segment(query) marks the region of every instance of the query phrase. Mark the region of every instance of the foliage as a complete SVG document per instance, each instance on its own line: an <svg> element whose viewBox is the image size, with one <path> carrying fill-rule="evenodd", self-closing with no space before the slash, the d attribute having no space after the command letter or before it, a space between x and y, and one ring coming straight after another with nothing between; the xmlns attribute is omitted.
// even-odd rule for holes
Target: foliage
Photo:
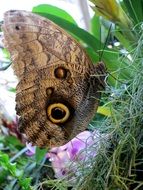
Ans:
<svg viewBox="0 0 143 190"><path fill-rule="evenodd" d="M19 189L54 189L64 190L68 189L87 190L126 190L130 189L139 190L143 189L143 162L142 158L143 150L143 133L142 129L143 97L143 75L142 71L143 65L143 43L142 27L143 15L143 0L125 0L121 1L120 5L113 0L102 1L100 0L90 0L97 6L93 6L93 10L97 13L91 20L91 30L88 32L80 28L71 16L64 11L56 7L48 5L39 5L31 10L35 13L50 19L72 35L78 41L82 44L94 64L102 60L106 65L109 76L107 83L107 88L103 95L101 106L98 110L98 113L91 123L91 128L98 128L101 134L104 134L106 138L101 138L100 145L97 156L91 157L89 167L84 170L82 164L79 170L83 176L77 177L76 182L72 187L66 180L55 179L50 163L44 156L47 150L41 150L37 147L36 154L31 157L27 157L25 153L27 150L21 142L17 141L15 137L1 135L0 140L0 150L0 188L5 190L10 189L14 190ZM115 46L115 42L120 42L120 46ZM112 46L111 50L108 45Z"/></svg>
<svg viewBox="0 0 143 190"><path fill-rule="evenodd" d="M94 160L94 165L93 169L89 175L80 183L75 188L80 189L92 190L90 189L125 190L131 189L137 190L141 190L143 187L143 178L141 177L143 173L143 164L142 155L143 151L142 146L143 142L142 127L143 99L143 77L142 72L143 64L142 66L143 58L143 45L142 43L143 39L141 23L139 21L141 19L143 20L143 18L136 19L141 16L141 12L138 12L140 8L138 10L134 9L134 5L135 1L123 1L122 5L126 11L129 9L128 13L130 16L133 26L129 26L127 31L123 31L123 28L117 23L115 34L115 37L117 37L123 47L128 51L128 55L131 55L130 63L128 67L134 74L130 79L131 80L126 80L126 82L124 90L119 86L113 90L114 89L110 87L109 91L112 96L109 96L108 103L110 105L111 113L111 117L106 120L100 127L99 129L101 133L106 132L109 136L108 143L101 142L101 147L98 154ZM107 2L93 0L99 13L102 5L102 17L105 11L106 13L106 6L104 6ZM107 20L107 18L110 19L112 13L111 11L110 17L105 16ZM138 1L139 4L142 5L143 1ZM119 94L116 94L116 89L118 90ZM97 5L96 3L102 3ZM132 35L132 41L130 40ZM108 1L113 2L112 0ZM105 9L104 11L103 6Z"/></svg>
<svg viewBox="0 0 143 190"><path fill-rule="evenodd" d="M45 178L53 178L53 171L48 160L46 160L44 156L47 151L47 150L44 149L42 150L38 148L37 147L36 154L30 157L26 155L27 149L16 137L10 136L3 136L3 138L1 138L1 143L3 143L3 147L1 151L0 152L0 189L5 190L10 190L8 189L16 190L20 189L27 190L38 189L39 186L43 187L42 186L42 182L45 181ZM10 156L11 158L8 157Z"/></svg>
<svg viewBox="0 0 143 190"><path fill-rule="evenodd" d="M104 123L99 129L101 132L105 132L109 134L109 139L107 143L101 142L101 148L98 154L94 160L94 165L93 169L86 179L86 182L83 181L77 185L76 189L84 189L89 190L93 189L122 190L126 190L130 189L141 190L143 187L143 177L142 179L143 171L143 160L142 156L143 150L142 148L143 144L142 118L143 108L143 76L141 71L142 69L142 59L138 60L136 56L134 62L136 71L137 71L136 75L131 81L130 85L127 85L125 92L120 96L110 100L111 106L111 118L108 118ZM138 45L134 54L138 54L139 49Z"/></svg>
<svg viewBox="0 0 143 190"><path fill-rule="evenodd" d="M8 155L1 152L0 153L0 164L4 170L10 172L10 173L14 178L18 180L19 185L21 186L23 190L28 190L32 189L30 187L31 178L25 178L24 180L23 176L23 172L22 170L18 170L16 166L16 163L12 164L14 163L11 163L9 158Z"/></svg>

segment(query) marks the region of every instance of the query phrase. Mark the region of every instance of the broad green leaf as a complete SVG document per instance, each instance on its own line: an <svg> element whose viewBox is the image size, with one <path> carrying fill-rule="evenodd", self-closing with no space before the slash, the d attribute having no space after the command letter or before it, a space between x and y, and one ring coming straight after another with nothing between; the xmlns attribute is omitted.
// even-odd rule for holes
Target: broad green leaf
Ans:
<svg viewBox="0 0 143 190"><path fill-rule="evenodd" d="M103 58L104 56L104 58L109 71L112 72L116 71L115 72L118 76L119 74L121 78L125 79L129 79L131 76L131 68L129 68L129 65L125 64L127 63L122 60L120 60L119 54L115 51L116 52L112 51L106 51L105 49L104 54Z"/></svg>
<svg viewBox="0 0 143 190"><path fill-rule="evenodd" d="M126 48L129 52L132 51L132 47L128 39L119 31L115 31L115 35L119 41L122 45L122 47L123 45L125 49Z"/></svg>
<svg viewBox="0 0 143 190"><path fill-rule="evenodd" d="M11 145L17 147L15 146L20 146L21 147L22 146L23 148L23 145L17 137L13 136L7 136L6 138L5 136L6 145L9 145L7 146Z"/></svg>
<svg viewBox="0 0 143 190"><path fill-rule="evenodd" d="M42 4L40 5L39 5L35 7L33 7L32 12L35 13L44 13L54 15L64 19L67 21L68 21L76 25L76 23L74 19L73 19L71 15L70 15L65 11L55 6L50 5L46 4Z"/></svg>
<svg viewBox="0 0 143 190"><path fill-rule="evenodd" d="M99 62L99 54L97 52L93 51L93 49L89 47L85 47L85 49L90 58L93 63L95 63Z"/></svg>
<svg viewBox="0 0 143 190"><path fill-rule="evenodd" d="M94 36L95 38L96 36L96 40L97 38L100 42L101 38L101 28L100 17L95 15L94 14L93 19L92 17L90 24L91 22L91 32Z"/></svg>
<svg viewBox="0 0 143 190"><path fill-rule="evenodd" d="M109 107L105 106L99 106L97 112L97 113L110 117L111 116L111 112Z"/></svg>
<svg viewBox="0 0 143 190"><path fill-rule="evenodd" d="M102 59L106 66L107 70L109 72L108 83L109 81L110 85L114 85L113 86L118 83L116 79L124 80L129 79L130 79L131 75L131 67L129 70L128 64L126 62L120 61L118 52L110 51L105 50L103 53L103 59ZM91 48L87 47L86 50L91 59L93 63L95 63L99 62L99 57L97 53Z"/></svg>
<svg viewBox="0 0 143 190"><path fill-rule="evenodd" d="M38 147L36 147L36 152L35 157L36 159L36 163L38 163L44 158L46 153L47 153L47 150L45 149L41 149Z"/></svg>

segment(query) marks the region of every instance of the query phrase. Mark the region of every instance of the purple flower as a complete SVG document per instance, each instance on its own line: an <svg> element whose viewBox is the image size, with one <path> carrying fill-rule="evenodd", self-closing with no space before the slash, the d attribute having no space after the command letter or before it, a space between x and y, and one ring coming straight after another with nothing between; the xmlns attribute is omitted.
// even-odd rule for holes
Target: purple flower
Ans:
<svg viewBox="0 0 143 190"><path fill-rule="evenodd" d="M26 141L26 146L28 150L26 151L26 155L29 156L33 156L35 154L36 150L36 146L32 146L32 143L27 143Z"/></svg>
<svg viewBox="0 0 143 190"><path fill-rule="evenodd" d="M48 158L51 162L55 175L56 178L65 178L72 183L73 183L77 175L79 175L79 167L91 167L90 165L91 161L96 155L99 144L98 142L99 140L99 134L96 132L83 131L85 132L83 132L79 134L78 135L66 144L62 146L53 148L46 154L46 158ZM25 153L29 156L31 156L36 153L35 152L36 147L31 144L32 143L27 143L26 145L28 149L29 150Z"/></svg>
<svg viewBox="0 0 143 190"><path fill-rule="evenodd" d="M84 131L78 135L66 144L60 147L58 147L52 148L46 156L48 157L51 162L55 173L55 177L57 178L61 178L69 175L70 180L72 175L74 177L78 169L79 165L83 164L84 165L88 160L94 156L96 156L96 150L94 145L94 148L90 148L95 144L95 137L97 142L97 134L88 131Z"/></svg>

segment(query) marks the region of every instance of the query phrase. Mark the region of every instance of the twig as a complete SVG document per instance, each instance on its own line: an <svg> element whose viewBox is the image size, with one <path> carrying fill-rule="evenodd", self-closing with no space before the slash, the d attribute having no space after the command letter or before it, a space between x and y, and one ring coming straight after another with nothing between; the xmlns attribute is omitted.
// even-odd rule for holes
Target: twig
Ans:
<svg viewBox="0 0 143 190"><path fill-rule="evenodd" d="M10 162L13 162L14 161L24 153L29 149L26 147L24 148L20 151L14 156L10 159Z"/></svg>

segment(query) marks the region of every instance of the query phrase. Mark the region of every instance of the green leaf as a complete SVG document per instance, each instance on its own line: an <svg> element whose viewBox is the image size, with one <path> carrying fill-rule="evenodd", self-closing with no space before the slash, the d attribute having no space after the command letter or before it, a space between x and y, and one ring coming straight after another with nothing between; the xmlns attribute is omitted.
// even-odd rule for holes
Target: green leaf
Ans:
<svg viewBox="0 0 143 190"><path fill-rule="evenodd" d="M10 55L9 51L5 48L2 48L2 52L3 52L5 58L10 59Z"/></svg>
<svg viewBox="0 0 143 190"><path fill-rule="evenodd" d="M14 93L16 93L16 88L11 87L7 90Z"/></svg>
<svg viewBox="0 0 143 190"><path fill-rule="evenodd" d="M99 106L97 110L97 113L102 114L102 115L110 117L111 115L110 107L106 106Z"/></svg>
<svg viewBox="0 0 143 190"><path fill-rule="evenodd" d="M128 12L128 13L134 22L134 26L135 25L142 22L143 20L143 0L124 0L123 3L125 5L126 9Z"/></svg>
<svg viewBox="0 0 143 190"><path fill-rule="evenodd" d="M13 176L16 176L16 164L14 163L10 163L10 159L9 159L8 155L1 152L0 153L0 164L4 169L9 171Z"/></svg>
<svg viewBox="0 0 143 190"><path fill-rule="evenodd" d="M97 38L100 42L101 38L101 31L100 27L101 29L100 17L95 15L94 15L92 19L91 20L91 32L94 36L95 38L96 36L96 40Z"/></svg>
<svg viewBox="0 0 143 190"><path fill-rule="evenodd" d="M76 25L77 25L77 24L74 19L73 19L71 15L70 15L65 11L57 7L50 5L46 4L42 4L40 5L39 5L35 7L33 7L32 12L35 13L44 13L52 15L57 16L64 19L65 20L70 22Z"/></svg>
<svg viewBox="0 0 143 190"><path fill-rule="evenodd" d="M31 190L30 183L31 185L32 178L27 178L23 179L19 179L21 180L19 182L22 188L22 190Z"/></svg>
<svg viewBox="0 0 143 190"><path fill-rule="evenodd" d="M103 53L103 61L106 65L106 67L109 72L109 77L108 77L110 85L115 86L113 85L117 84L117 80L116 79L120 78L120 80L125 80L130 78L131 76L131 69L128 68L128 64L124 62L119 60L119 56L118 52L114 51L116 52L110 50L110 51L105 50ZM99 58L98 54L95 51L94 52L92 48L87 47L86 50L90 56L91 59L93 63L95 63L99 62ZM114 77L114 79L111 75L110 77L110 72Z"/></svg>
<svg viewBox="0 0 143 190"><path fill-rule="evenodd" d="M7 154L2 154L4 153L0 152L0 164L3 168L7 169L7 165L9 161L9 158Z"/></svg>
<svg viewBox="0 0 143 190"><path fill-rule="evenodd" d="M16 163L10 163L10 159L9 162L7 164L7 168L12 175L13 176L17 177L16 176Z"/></svg>
<svg viewBox="0 0 143 190"><path fill-rule="evenodd" d="M17 179L19 184L23 190L29 190L31 189L30 185L31 181L31 178L23 178L23 170L21 170L17 169L16 164L17 163L11 163L9 158L7 154L5 154L0 151L0 164L2 167L4 169L9 172L10 172L10 173L13 177ZM0 180L2 179L1 177L3 176L0 176Z"/></svg>
<svg viewBox="0 0 143 190"><path fill-rule="evenodd" d="M23 147L23 145L17 137L13 136L8 136L6 137L5 138L6 143L8 146L11 145L15 146L19 146Z"/></svg>
<svg viewBox="0 0 143 190"><path fill-rule="evenodd" d="M93 50L93 49L89 47L85 47L86 52L87 52L90 57L90 59L91 59L93 63L95 63L99 62L99 54L94 51Z"/></svg>
<svg viewBox="0 0 143 190"><path fill-rule="evenodd" d="M46 152L47 154L47 149L41 149L38 147L36 147L36 155L35 153L36 163L37 163L41 162L45 156Z"/></svg>
<svg viewBox="0 0 143 190"><path fill-rule="evenodd" d="M132 51L132 47L129 41L125 36L126 35L123 35L120 31L116 30L118 31L115 31L115 35L120 42L129 52Z"/></svg>
<svg viewBox="0 0 143 190"><path fill-rule="evenodd" d="M0 185L5 181L6 181L7 176L8 172L7 170L1 170L0 173Z"/></svg>

